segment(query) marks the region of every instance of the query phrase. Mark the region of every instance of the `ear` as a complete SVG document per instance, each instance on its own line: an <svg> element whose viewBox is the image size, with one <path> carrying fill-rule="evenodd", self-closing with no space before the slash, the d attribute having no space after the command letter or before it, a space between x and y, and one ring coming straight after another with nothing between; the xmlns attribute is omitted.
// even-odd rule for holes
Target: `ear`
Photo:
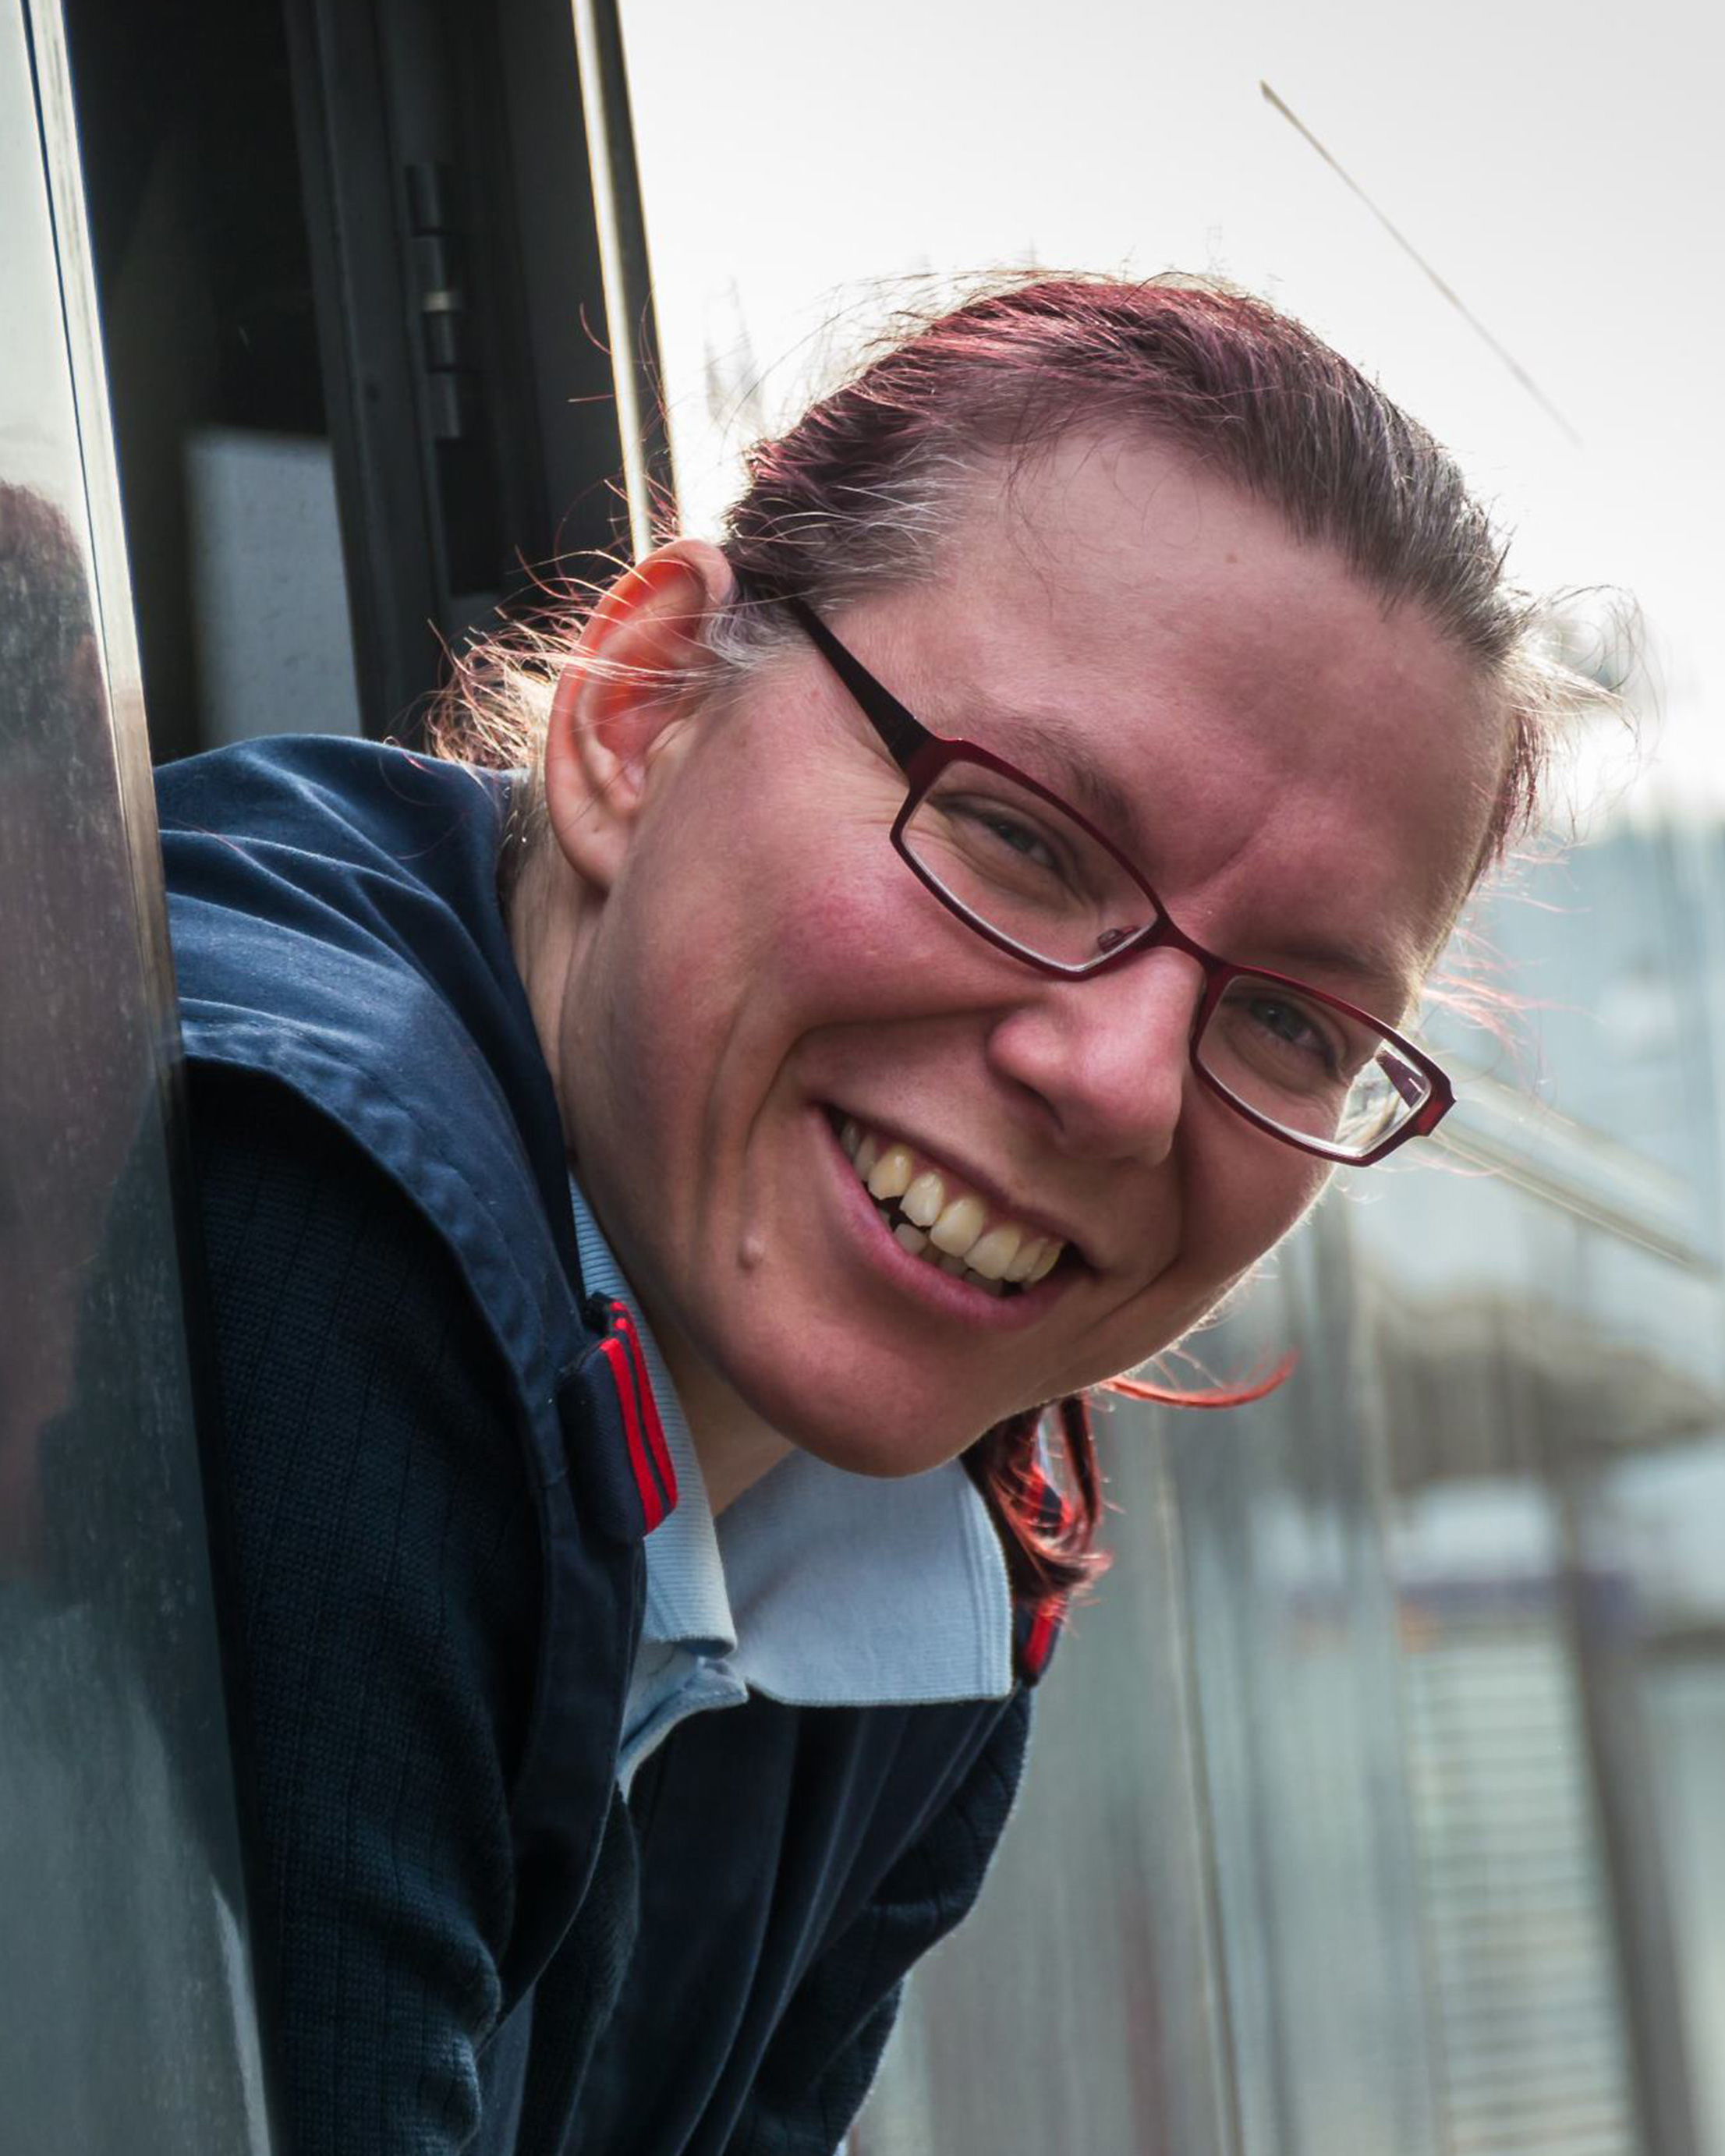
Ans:
<svg viewBox="0 0 1725 2156"><path fill-rule="evenodd" d="M545 752L545 798L550 827L561 852L585 881L602 890L609 889L649 794L654 758L689 711L696 685L680 691L677 680L700 660L704 623L732 593L735 578L721 552L702 541L678 540L647 555L597 602L554 690Z"/></svg>

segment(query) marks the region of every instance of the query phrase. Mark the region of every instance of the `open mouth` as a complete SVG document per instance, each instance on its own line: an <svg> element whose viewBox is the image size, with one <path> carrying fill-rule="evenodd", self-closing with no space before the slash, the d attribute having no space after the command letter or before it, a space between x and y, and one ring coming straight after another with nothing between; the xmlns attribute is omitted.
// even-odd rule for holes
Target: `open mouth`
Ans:
<svg viewBox="0 0 1725 2156"><path fill-rule="evenodd" d="M1066 1244L1003 1213L901 1140L828 1111L842 1149L894 1238L910 1254L993 1297L1014 1298L1046 1278L1067 1254Z"/></svg>

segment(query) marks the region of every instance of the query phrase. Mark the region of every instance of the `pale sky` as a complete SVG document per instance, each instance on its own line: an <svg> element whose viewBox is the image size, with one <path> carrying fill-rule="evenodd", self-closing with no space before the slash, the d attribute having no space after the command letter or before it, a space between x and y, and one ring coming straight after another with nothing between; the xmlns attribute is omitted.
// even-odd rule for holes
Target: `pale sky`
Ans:
<svg viewBox="0 0 1725 2156"><path fill-rule="evenodd" d="M1720 388L1725 341L1717 230L1725 189L1714 95L1721 38L1716 11L1661 0L1617 14L1502 0L1238 4L1210 16L1106 0L920 0L825 8L802 0L624 0L624 18L679 477L691 528L707 529L733 483L737 446L713 427L704 381L710 352L732 363L744 344L767 372L764 412L782 418L844 352L851 326L878 321L906 272L983 270L1034 259L1053 267L1216 270L1285 305L1365 367L1448 443L1518 535L1513 557L1527 583L1627 586L1645 608L1665 707L1642 788L1725 805L1725 665L1715 624L1722 570ZM1577 446L1260 92L1266 80L1527 372L1582 439Z"/></svg>
<svg viewBox="0 0 1725 2156"><path fill-rule="evenodd" d="M0 13L0 278L9 304L0 313L0 478L36 489L77 520L84 514L75 419L64 376L66 345L60 318L58 271L33 115L30 70L22 14Z"/></svg>

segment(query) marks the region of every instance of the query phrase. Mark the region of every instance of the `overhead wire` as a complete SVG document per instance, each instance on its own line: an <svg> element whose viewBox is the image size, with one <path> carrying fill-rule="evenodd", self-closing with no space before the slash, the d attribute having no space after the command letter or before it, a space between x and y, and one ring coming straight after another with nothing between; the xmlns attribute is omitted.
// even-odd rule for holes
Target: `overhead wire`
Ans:
<svg viewBox="0 0 1725 2156"><path fill-rule="evenodd" d="M1528 371L1464 302L1461 296L1271 85L1260 79L1259 85L1263 98L1299 135L1362 203L1399 249L1406 254L1440 295L1468 325L1575 447L1583 447L1583 437Z"/></svg>

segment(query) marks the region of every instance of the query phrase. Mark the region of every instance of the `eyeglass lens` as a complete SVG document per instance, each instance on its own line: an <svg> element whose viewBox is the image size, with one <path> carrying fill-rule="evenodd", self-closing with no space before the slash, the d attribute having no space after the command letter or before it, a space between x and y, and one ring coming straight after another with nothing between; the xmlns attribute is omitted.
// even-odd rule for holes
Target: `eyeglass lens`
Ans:
<svg viewBox="0 0 1725 2156"><path fill-rule="evenodd" d="M901 839L923 873L963 909L1027 952L1068 968L1082 968L1156 923L1147 895L1112 855L1059 808L988 767L958 759L944 767L906 820ZM1430 1082L1385 1033L1270 977L1245 973L1234 976L1210 1012L1194 1050L1199 1066L1235 1101L1286 1135L1357 1156L1370 1151L1409 1120L1430 1097Z"/></svg>

